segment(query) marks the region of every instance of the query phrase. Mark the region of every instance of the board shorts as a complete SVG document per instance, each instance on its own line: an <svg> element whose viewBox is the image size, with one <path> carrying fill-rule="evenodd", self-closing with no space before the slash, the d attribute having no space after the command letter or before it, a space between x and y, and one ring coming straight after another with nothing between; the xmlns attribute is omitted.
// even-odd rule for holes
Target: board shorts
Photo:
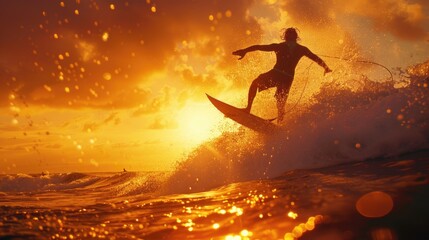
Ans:
<svg viewBox="0 0 429 240"><path fill-rule="evenodd" d="M291 75L287 74L280 70L274 69L271 70L265 73L261 74L254 80L253 84L257 84L256 85L258 89L258 92L263 91L270 88L277 87L276 94L275 92L275 97L279 99L284 97L288 94L292 84L293 80L293 75Z"/></svg>

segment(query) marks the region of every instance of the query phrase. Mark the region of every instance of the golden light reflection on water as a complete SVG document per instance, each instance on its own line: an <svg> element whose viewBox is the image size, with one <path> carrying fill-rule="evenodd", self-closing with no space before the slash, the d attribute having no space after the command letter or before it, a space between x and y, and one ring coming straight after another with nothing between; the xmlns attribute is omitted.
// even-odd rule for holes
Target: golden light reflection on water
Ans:
<svg viewBox="0 0 429 240"><path fill-rule="evenodd" d="M233 235L235 234L227 235L225 238L225 240L250 240L253 235L254 234L246 229L243 229L240 233L239 235Z"/></svg>
<svg viewBox="0 0 429 240"><path fill-rule="evenodd" d="M214 230L219 229L220 225L221 224L216 223L214 224L213 225L213 229L216 229Z"/></svg>
<svg viewBox="0 0 429 240"><path fill-rule="evenodd" d="M205 193L195 199L187 197L176 199L182 206L181 213L169 212L163 215L174 222L164 226L169 228L175 232L174 236L179 237L190 236L186 234L193 234L193 236L199 236L203 239L244 240L257 239L271 239L272 236L276 239L297 239L302 236L305 232L312 231L316 228L316 224L321 223L323 218L321 215L310 216L306 221L295 226L294 222L298 219L298 213L289 209L294 208L297 203L291 202L285 207L290 210L280 214L278 207L285 208L284 201L280 203L276 188L275 190L263 191L250 190L249 192L241 191L235 195L237 199L231 199L230 192L221 195ZM266 221L275 223L267 229ZM206 198L217 200L214 202L205 202ZM267 211L266 207L275 209ZM260 226L265 226L264 230Z"/></svg>
<svg viewBox="0 0 429 240"><path fill-rule="evenodd" d="M79 209L62 210L58 214L50 211L25 213L16 213L11 217L2 219L6 223L10 221L16 222L24 219L27 228L43 233L51 239L116 238L114 239L158 239L168 235L169 239L220 239L227 240L276 239L293 240L305 237L313 237L326 230L325 226L317 226L323 222L329 227L333 219L331 214L317 215L313 211L323 212L323 208L306 203L305 198L297 198L281 189L269 188L264 184L253 182L249 184L244 183L206 192L189 194L165 196L153 199L138 200L133 197L116 199L115 203L90 205ZM375 240L389 239L397 239L395 229L386 227L382 228L369 229L367 233ZM372 192L362 196L371 200L371 196L377 199L388 194L377 192ZM93 217L100 214L100 219ZM338 239L346 235L338 235ZM322 189L315 186L314 190Z"/></svg>
<svg viewBox="0 0 429 240"><path fill-rule="evenodd" d="M293 218L291 219L296 219L298 216L298 214L291 211L288 213L288 217Z"/></svg>
<svg viewBox="0 0 429 240"><path fill-rule="evenodd" d="M323 216L319 215L317 215L308 218L307 222L303 223L301 223L298 225L294 227L292 231L285 234L284 236L284 240L293 240L301 237L305 232L314 230L316 225L317 224L321 223L323 220Z"/></svg>

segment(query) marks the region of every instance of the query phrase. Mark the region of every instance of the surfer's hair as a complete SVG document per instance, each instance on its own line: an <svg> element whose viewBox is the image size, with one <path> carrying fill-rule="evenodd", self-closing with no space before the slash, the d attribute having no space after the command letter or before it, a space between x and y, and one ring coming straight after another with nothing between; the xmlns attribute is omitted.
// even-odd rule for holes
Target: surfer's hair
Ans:
<svg viewBox="0 0 429 240"><path fill-rule="evenodd" d="M300 40L299 36L297 31L300 31L296 28L292 27L285 29L285 30L283 34L282 39L286 41L295 41Z"/></svg>

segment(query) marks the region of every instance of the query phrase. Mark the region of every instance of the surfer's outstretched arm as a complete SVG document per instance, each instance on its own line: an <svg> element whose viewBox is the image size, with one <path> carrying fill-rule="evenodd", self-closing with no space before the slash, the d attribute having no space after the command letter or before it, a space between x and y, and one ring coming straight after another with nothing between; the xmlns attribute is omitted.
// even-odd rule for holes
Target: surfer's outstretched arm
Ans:
<svg viewBox="0 0 429 240"><path fill-rule="evenodd" d="M318 56L312 52L307 48L306 49L305 56L306 56L315 62L320 66L324 68L325 70L324 74L326 74L332 72L332 71L324 61Z"/></svg>
<svg viewBox="0 0 429 240"><path fill-rule="evenodd" d="M248 52L257 51L275 51L278 44L271 44L267 45L253 45L247 48L237 50L232 53L233 55L237 55L241 57L239 59L245 58L244 57Z"/></svg>

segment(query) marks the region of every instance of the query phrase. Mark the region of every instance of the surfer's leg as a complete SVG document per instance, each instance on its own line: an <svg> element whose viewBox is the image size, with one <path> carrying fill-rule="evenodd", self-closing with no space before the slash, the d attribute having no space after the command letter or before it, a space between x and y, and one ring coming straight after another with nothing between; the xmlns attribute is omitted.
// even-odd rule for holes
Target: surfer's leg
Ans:
<svg viewBox="0 0 429 240"><path fill-rule="evenodd" d="M282 78L280 78L276 79L278 83L276 92L275 97L277 101L278 117L277 122L278 120L278 123L282 122L285 114L285 107L290 89L292 84L293 78L291 77L286 77L286 79L283 75Z"/></svg>
<svg viewBox="0 0 429 240"><path fill-rule="evenodd" d="M270 84L271 77L270 72L268 72L266 73L260 74L252 83L249 89L248 96L248 100L247 107L244 109L245 111L250 113L252 105L258 91L261 91L271 87Z"/></svg>
<svg viewBox="0 0 429 240"><path fill-rule="evenodd" d="M250 113L251 108L258 89L258 85L256 80L254 80L251 85L249 89L248 96L248 100L247 107L244 109L245 111Z"/></svg>
<svg viewBox="0 0 429 240"><path fill-rule="evenodd" d="M283 120L285 114L285 110L286 98L281 98L283 99L277 99L277 103L278 115L277 121L280 122Z"/></svg>
<svg viewBox="0 0 429 240"><path fill-rule="evenodd" d="M279 123L283 120L285 113L285 105L287 100L289 89L285 88L278 88L275 95L277 106L278 112L278 116L277 120Z"/></svg>

